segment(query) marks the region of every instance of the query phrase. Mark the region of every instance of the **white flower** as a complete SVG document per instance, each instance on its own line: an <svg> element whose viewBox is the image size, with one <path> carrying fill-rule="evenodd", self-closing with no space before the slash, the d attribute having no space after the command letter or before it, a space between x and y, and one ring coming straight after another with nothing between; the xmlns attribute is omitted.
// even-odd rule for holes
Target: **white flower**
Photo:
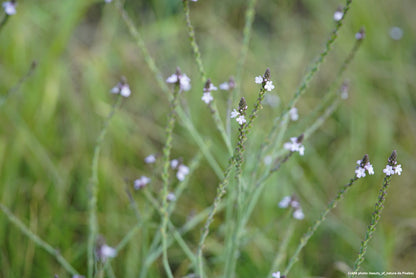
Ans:
<svg viewBox="0 0 416 278"><path fill-rule="evenodd" d="M230 89L229 82L225 82L221 84L220 83L219 88L222 90L229 90Z"/></svg>
<svg viewBox="0 0 416 278"><path fill-rule="evenodd" d="M299 117L297 111L298 111L297 108L294 107L289 110L289 115L292 121L294 121L298 120Z"/></svg>
<svg viewBox="0 0 416 278"><path fill-rule="evenodd" d="M355 171L357 178L365 177L366 176L365 171L365 169L361 167L358 167Z"/></svg>
<svg viewBox="0 0 416 278"><path fill-rule="evenodd" d="M300 143L298 143L298 138L296 137L292 137L290 138L291 142L288 142L284 144L284 148L291 151L291 152L295 152L297 151L302 157L304 154L304 146Z"/></svg>
<svg viewBox="0 0 416 278"><path fill-rule="evenodd" d="M258 84L262 84L263 82L263 77L262 76L259 76L255 77L255 83Z"/></svg>
<svg viewBox="0 0 416 278"><path fill-rule="evenodd" d="M355 34L355 38L358 40L362 40L365 36L365 33L361 30Z"/></svg>
<svg viewBox="0 0 416 278"><path fill-rule="evenodd" d="M105 0L106 3L111 3L113 1L111 0Z"/></svg>
<svg viewBox="0 0 416 278"><path fill-rule="evenodd" d="M180 73L179 69L175 74L173 74L166 79L166 82L169 83L177 83L179 82L180 89L186 91L190 90L191 86L190 81L191 81L189 77L186 74Z"/></svg>
<svg viewBox="0 0 416 278"><path fill-rule="evenodd" d="M287 208L291 202L292 198L290 196L286 196L279 202L278 206L281 208Z"/></svg>
<svg viewBox="0 0 416 278"><path fill-rule="evenodd" d="M113 258L117 255L117 251L116 249L109 246L105 244L104 244L99 248L98 253L98 257L103 261L104 261L108 258Z"/></svg>
<svg viewBox="0 0 416 278"><path fill-rule="evenodd" d="M176 175L179 181L183 181L185 178L189 173L189 168L186 166L182 164L180 166L179 164L178 170Z"/></svg>
<svg viewBox="0 0 416 278"><path fill-rule="evenodd" d="M126 84L122 86L120 90L120 95L124 96L122 97L126 97L130 96L131 92L129 86Z"/></svg>
<svg viewBox="0 0 416 278"><path fill-rule="evenodd" d="M394 173L393 167L389 165L386 165L386 167L387 168L383 169L383 171L387 176L393 175Z"/></svg>
<svg viewBox="0 0 416 278"><path fill-rule="evenodd" d="M136 179L134 182L134 188L137 190L142 188L148 184L151 180L151 179L145 176L141 176L140 179Z"/></svg>
<svg viewBox="0 0 416 278"><path fill-rule="evenodd" d="M334 14L333 16L334 20L338 22L339 21L343 18L343 14L344 15L342 11L337 10Z"/></svg>
<svg viewBox="0 0 416 278"><path fill-rule="evenodd" d="M123 96L124 97L129 97L131 93L131 91L128 84L126 82L124 78L122 78L122 81L117 84L117 85L112 88L110 92L114 94L119 94Z"/></svg>
<svg viewBox="0 0 416 278"><path fill-rule="evenodd" d="M171 160L170 165L172 169L176 169L178 167L179 163L180 162L176 159L172 159L174 160Z"/></svg>
<svg viewBox="0 0 416 278"><path fill-rule="evenodd" d="M237 117L236 120L240 125L241 125L245 123L246 123L246 119L245 119L244 115L241 115Z"/></svg>
<svg viewBox="0 0 416 278"><path fill-rule="evenodd" d="M176 195L175 197L174 193L170 192L167 196L167 201L172 202L176 200Z"/></svg>
<svg viewBox="0 0 416 278"><path fill-rule="evenodd" d="M145 158L145 162L146 164L150 164L155 163L156 159L156 156L153 154L150 155Z"/></svg>
<svg viewBox="0 0 416 278"><path fill-rule="evenodd" d="M3 5L4 10L7 15L12 15L16 14L16 3L11 1L5 1L7 2L3 2L2 7Z"/></svg>
<svg viewBox="0 0 416 278"><path fill-rule="evenodd" d="M395 171L395 174L401 175L402 171L402 168L400 163L399 165L395 166L394 173Z"/></svg>
<svg viewBox="0 0 416 278"><path fill-rule="evenodd" d="M209 87L207 88L204 87L203 91L206 93L206 92L210 93L209 92L218 90L219 89L210 82L209 83Z"/></svg>
<svg viewBox="0 0 416 278"><path fill-rule="evenodd" d="M230 117L233 118L235 118L241 114L235 109L231 112L231 113Z"/></svg>
<svg viewBox="0 0 416 278"><path fill-rule="evenodd" d="M264 87L267 91L270 91L274 89L275 87L272 83L272 81L267 81Z"/></svg>
<svg viewBox="0 0 416 278"><path fill-rule="evenodd" d="M203 95L201 99L207 104L209 104L213 99L213 98L209 91L204 93L203 94Z"/></svg>
<svg viewBox="0 0 416 278"><path fill-rule="evenodd" d="M367 163L364 167L368 172L370 175L374 175L374 171L373 166L369 163Z"/></svg>
<svg viewBox="0 0 416 278"><path fill-rule="evenodd" d="M300 209L296 209L293 213L293 217L296 219L301 220L304 218L304 214L301 208L298 208Z"/></svg>
<svg viewBox="0 0 416 278"><path fill-rule="evenodd" d="M272 273L272 277L275 278L280 278L281 276L280 275L280 271L276 271L278 272Z"/></svg>

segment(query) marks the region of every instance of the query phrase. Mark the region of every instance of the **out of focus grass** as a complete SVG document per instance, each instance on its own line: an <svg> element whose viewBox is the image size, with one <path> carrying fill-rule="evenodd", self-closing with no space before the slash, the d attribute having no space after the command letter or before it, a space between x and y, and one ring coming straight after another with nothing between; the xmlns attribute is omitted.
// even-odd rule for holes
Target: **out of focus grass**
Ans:
<svg viewBox="0 0 416 278"><path fill-rule="evenodd" d="M146 65L141 54L112 4L86 0L44 1L19 1L18 10L0 33L0 93L3 97L28 70L33 60L39 62L36 71L0 108L0 200L35 233L55 247L82 273L86 273L86 261L88 180L91 173L91 161L96 138L114 100L109 91L122 74L127 77L133 94L116 114L104 143L99 166L100 191L98 205L100 230L110 246L116 244L136 222L125 191L124 179L155 174L156 170L142 161L149 153L160 153L165 139L164 129L169 104ZM382 171L392 150L397 149L404 174L393 178L385 209L363 268L368 271L416 271L416 214L414 181L416 168L416 78L416 31L415 4L412 0L354 1L336 45L308 92L298 105L300 120L318 104L345 56L354 43L354 34L363 25L366 30L366 39L346 75L351 85L350 96L316 134L306 144L306 156L291 160L272 178L248 228L249 237L240 253L237 277L257 277L266 275L289 221L276 204L285 195L297 193L306 214L305 220L297 223L287 256L291 255L300 237L342 185L352 176L356 161L368 152L377 174L360 180L314 236L303 252L290 277L341 277L340 266L353 264L373 209L382 180ZM320 51L333 26L332 14L343 1L275 1L258 1L247 61L243 73L242 92L252 104L258 93L253 79L269 66L282 104L276 108L265 106L250 140L263 140L263 131L287 103L310 64ZM178 66L192 78L193 89L183 96L198 132L213 143L211 148L220 166L225 167L228 158L225 145L210 119L209 111L201 100L202 86L188 41L180 1L126 1L126 8L139 30L165 78ZM242 38L246 1L201 1L191 4L191 14L207 74L216 85L235 75ZM35 246L0 214L0 277L38 277L69 276L50 255ZM205 160L195 172L173 216L173 222L180 227L192 211L198 212L210 205L215 195L218 179ZM137 277L151 237L157 226L147 225L111 264L118 277ZM187 163L198 151L198 147L180 122L174 133L173 157L182 157ZM220 214L214 223L206 254L214 257L222 253L222 234ZM174 245L169 249L170 259L177 276L185 275L187 263L179 248ZM144 215L151 221L159 221L158 215L151 211L140 192L134 194ZM200 234L199 227L184 237L195 249ZM164 277L163 269L159 260L150 270L149 277ZM390 38L389 31L394 25L403 29L403 38L397 41ZM214 92L224 118L226 93ZM289 134L295 136L302 131L294 124ZM249 165L258 161L246 160Z"/></svg>

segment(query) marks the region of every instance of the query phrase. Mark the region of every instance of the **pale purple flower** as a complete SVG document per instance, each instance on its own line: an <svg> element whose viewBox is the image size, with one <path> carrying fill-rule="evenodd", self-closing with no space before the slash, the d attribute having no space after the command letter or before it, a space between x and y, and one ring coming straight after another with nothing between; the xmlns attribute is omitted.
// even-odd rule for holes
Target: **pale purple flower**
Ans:
<svg viewBox="0 0 416 278"><path fill-rule="evenodd" d="M171 159L170 165L172 169L176 169L177 168L179 164L179 160L177 159L173 159L172 161Z"/></svg>
<svg viewBox="0 0 416 278"><path fill-rule="evenodd" d="M189 91L191 87L190 81L191 81L189 77L185 74L180 72L179 68L178 68L175 74L173 74L166 79L166 82L169 83L179 83L179 86L181 90L185 91Z"/></svg>
<svg viewBox="0 0 416 278"><path fill-rule="evenodd" d="M111 3L113 1L111 0L105 0L106 3Z"/></svg>
<svg viewBox="0 0 416 278"><path fill-rule="evenodd" d="M364 177L366 176L365 171L365 169L361 167L358 167L355 171L357 179L358 178Z"/></svg>
<svg viewBox="0 0 416 278"><path fill-rule="evenodd" d="M339 21L343 18L344 14L343 14L342 10L337 10L334 14L333 16L334 20L338 22Z"/></svg>
<svg viewBox="0 0 416 278"><path fill-rule="evenodd" d="M17 5L15 1L7 1L2 3L3 8L6 14L10 16L11 15L17 14L16 13L16 5Z"/></svg>
<svg viewBox="0 0 416 278"><path fill-rule="evenodd" d="M277 272L272 273L272 277L275 278L280 278L281 277L280 272L281 271L277 271Z"/></svg>
<svg viewBox="0 0 416 278"><path fill-rule="evenodd" d="M209 92L218 90L219 89L215 86L209 81L209 83L208 87L204 87L203 91L205 92Z"/></svg>
<svg viewBox="0 0 416 278"><path fill-rule="evenodd" d="M289 110L289 115L292 121L294 121L298 120L299 116L298 117L298 112L297 108L293 107Z"/></svg>
<svg viewBox="0 0 416 278"><path fill-rule="evenodd" d="M300 220L304 219L304 214L301 208L297 209L293 212L293 217L298 220Z"/></svg>
<svg viewBox="0 0 416 278"><path fill-rule="evenodd" d="M402 38L403 34L403 30L399 27L392 27L390 30L389 34L392 39L395 40L400 40Z"/></svg>
<svg viewBox="0 0 416 278"><path fill-rule="evenodd" d="M262 76L259 76L255 77L255 83L258 84L262 84L263 82L263 77Z"/></svg>
<svg viewBox="0 0 416 278"><path fill-rule="evenodd" d="M369 175L374 175L374 170L372 165L368 160L363 166L362 160L358 160L357 163L358 166L357 167L355 171L357 178L365 177L366 176L365 171L367 171Z"/></svg>
<svg viewBox="0 0 416 278"><path fill-rule="evenodd" d="M395 166L394 173L395 171L395 174L401 175L402 171L402 168L400 163L399 165Z"/></svg>
<svg viewBox="0 0 416 278"><path fill-rule="evenodd" d="M276 87L274 86L272 81L266 81L266 83L264 87L267 91L270 91L274 89Z"/></svg>
<svg viewBox="0 0 416 278"><path fill-rule="evenodd" d="M178 167L178 170L176 175L179 181L183 181L185 178L189 173L189 167L186 166L182 164L181 163Z"/></svg>
<svg viewBox="0 0 416 278"><path fill-rule="evenodd" d="M114 94L119 94L126 98L130 96L131 92L131 91L128 84L127 83L125 78L123 76L121 80L118 84L112 88L110 92Z"/></svg>
<svg viewBox="0 0 416 278"><path fill-rule="evenodd" d="M235 118L241 114L235 109L231 112L231 113L230 117L233 118Z"/></svg>
<svg viewBox="0 0 416 278"><path fill-rule="evenodd" d="M286 196L279 202L278 206L281 208L287 208L291 202L292 198L291 196Z"/></svg>
<svg viewBox="0 0 416 278"><path fill-rule="evenodd" d="M291 142L289 142L285 143L283 147L286 149L291 151L292 152L296 152L297 150L302 157L304 154L304 147L302 144L298 142L298 138L296 137L292 137L290 138Z"/></svg>
<svg viewBox="0 0 416 278"><path fill-rule="evenodd" d="M117 251L116 249L109 246L105 244L102 244L97 251L97 257L100 258L101 261L105 262L107 259L108 258L113 258L117 255Z"/></svg>
<svg viewBox="0 0 416 278"><path fill-rule="evenodd" d="M213 98L210 92L206 92L204 93L203 94L203 95L201 99L207 104L209 104L213 99Z"/></svg>
<svg viewBox="0 0 416 278"><path fill-rule="evenodd" d="M140 178L135 180L134 183L134 187L136 190L140 189L144 187L149 183L150 183L151 179L145 176L141 176Z"/></svg>
<svg viewBox="0 0 416 278"><path fill-rule="evenodd" d="M239 115L236 119L237 122L241 125L247 122L246 121L246 120L244 115Z"/></svg>
<svg viewBox="0 0 416 278"><path fill-rule="evenodd" d="M176 197L174 193L170 192L171 193L168 193L167 197L167 201L172 202L176 201Z"/></svg>
<svg viewBox="0 0 416 278"><path fill-rule="evenodd" d="M147 164L151 164L156 162L156 156L153 154L150 155L145 158L145 163Z"/></svg>
<svg viewBox="0 0 416 278"><path fill-rule="evenodd" d="M386 165L385 169L383 169L383 172L388 176L390 176L394 174L395 172L393 168L394 167L390 165ZM401 174L401 171L400 172Z"/></svg>

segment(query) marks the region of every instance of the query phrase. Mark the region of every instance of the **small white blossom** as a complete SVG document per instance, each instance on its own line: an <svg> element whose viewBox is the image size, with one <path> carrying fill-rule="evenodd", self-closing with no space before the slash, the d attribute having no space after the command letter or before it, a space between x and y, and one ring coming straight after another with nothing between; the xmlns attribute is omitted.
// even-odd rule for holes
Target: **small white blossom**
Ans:
<svg viewBox="0 0 416 278"><path fill-rule="evenodd" d="M272 82L273 81L267 81L264 87L267 91L270 91L274 89L275 87Z"/></svg>
<svg viewBox="0 0 416 278"><path fill-rule="evenodd" d="M393 167L389 165L386 165L386 167L387 168L383 169L383 171L387 176L393 175L394 173Z"/></svg>
<svg viewBox="0 0 416 278"><path fill-rule="evenodd" d="M237 117L236 120L241 126L243 124L246 123L246 120L244 115L241 115Z"/></svg>
<svg viewBox="0 0 416 278"><path fill-rule="evenodd" d="M124 97L129 97L131 93L129 86L126 84L125 84L121 87L120 91L120 95L122 95Z"/></svg>
<svg viewBox="0 0 416 278"><path fill-rule="evenodd" d="M230 117L233 118L235 118L241 114L235 109L231 112L231 113Z"/></svg>
<svg viewBox="0 0 416 278"><path fill-rule="evenodd" d="M219 89L210 82L209 83L209 87L207 88L204 87L203 91L206 93L207 92L215 91Z"/></svg>
<svg viewBox="0 0 416 278"><path fill-rule="evenodd" d="M290 196L286 196L279 202L278 206L281 208L287 208L291 202L292 198Z"/></svg>
<svg viewBox="0 0 416 278"><path fill-rule="evenodd" d="M358 167L355 171L357 178L365 177L366 176L365 171L365 169L361 167Z"/></svg>
<svg viewBox="0 0 416 278"><path fill-rule="evenodd" d="M298 143L298 138L296 137L292 137L290 138L291 142L288 142L284 144L284 148L291 151L291 152L295 152L297 151L302 157L304 154L304 146L300 143Z"/></svg>
<svg viewBox="0 0 416 278"><path fill-rule="evenodd" d="M272 273L272 277L275 278L280 278L281 277L280 272L281 271L276 271L278 272Z"/></svg>
<svg viewBox="0 0 416 278"><path fill-rule="evenodd" d="M17 14L16 13L16 3L12 1L6 1L5 3L4 1L2 5L4 10L6 14L10 16L11 15Z"/></svg>
<svg viewBox="0 0 416 278"><path fill-rule="evenodd" d="M263 77L262 76L259 76L255 77L255 83L258 84L262 84L263 82Z"/></svg>
<svg viewBox="0 0 416 278"><path fill-rule="evenodd" d="M156 162L156 156L153 154L150 155L145 158L145 163L147 164L151 164Z"/></svg>
<svg viewBox="0 0 416 278"><path fill-rule="evenodd" d="M203 93L203 95L201 99L207 104L209 104L213 99L212 94L211 96L210 92L207 92Z"/></svg>
<svg viewBox="0 0 416 278"><path fill-rule="evenodd" d="M172 159L174 160L171 160L170 165L172 169L176 169L178 167L179 163L180 162L176 159Z"/></svg>
<svg viewBox="0 0 416 278"><path fill-rule="evenodd" d="M170 192L171 193L168 193L167 197L167 201L172 202L176 200L176 197L174 193Z"/></svg>
<svg viewBox="0 0 416 278"><path fill-rule="evenodd" d="M104 244L99 248L97 256L98 254L98 256L103 262L106 261L107 258L113 258L117 255L117 251L116 249L109 246L105 244Z"/></svg>
<svg viewBox="0 0 416 278"><path fill-rule="evenodd" d="M399 165L395 166L394 173L395 171L395 174L401 175L402 171L402 168L400 163Z"/></svg>
<svg viewBox="0 0 416 278"><path fill-rule="evenodd" d="M301 208L297 209L293 212L293 217L296 219L300 220L304 219L304 214Z"/></svg>
<svg viewBox="0 0 416 278"><path fill-rule="evenodd" d="M343 18L344 15L342 11L341 10L337 10L334 14L333 16L334 20L338 22L339 21Z"/></svg>
<svg viewBox="0 0 416 278"><path fill-rule="evenodd" d="M179 70L177 70L177 72L168 77L166 80L167 83L178 83L179 81L179 86L181 90L188 91L190 90L191 86L190 81L191 81L190 79L186 74L182 73L181 74Z"/></svg>
<svg viewBox="0 0 416 278"><path fill-rule="evenodd" d="M229 82L223 82L225 83L221 83L219 86L220 89L223 90L230 90Z"/></svg>
<svg viewBox="0 0 416 278"><path fill-rule="evenodd" d="M397 27L392 27L390 30L389 34L392 39L395 40L400 40L402 38L403 34L403 30L401 28Z"/></svg>
<svg viewBox="0 0 416 278"><path fill-rule="evenodd" d="M367 171L369 175L374 175L374 170L372 164L368 161L367 160L366 164L362 166L362 160L358 160L357 163L358 166L357 167L355 171L357 178L365 177L366 176L365 171Z"/></svg>
<svg viewBox="0 0 416 278"><path fill-rule="evenodd" d="M292 121L294 121L298 120L299 117L297 111L298 111L297 108L294 107L289 110L289 115Z"/></svg>
<svg viewBox="0 0 416 278"><path fill-rule="evenodd" d="M355 38L358 40L360 40L364 39L365 35L365 33L363 29L360 30L360 31L355 34Z"/></svg>
<svg viewBox="0 0 416 278"><path fill-rule="evenodd" d="M185 178L189 173L189 168L186 166L182 164L180 166L179 164L178 170L176 175L179 181L183 181Z"/></svg>
<svg viewBox="0 0 416 278"><path fill-rule="evenodd" d="M137 190L142 188L146 186L151 180L151 179L145 176L141 176L140 179L136 179L134 182L134 188Z"/></svg>
<svg viewBox="0 0 416 278"><path fill-rule="evenodd" d="M126 98L130 96L131 92L131 91L128 84L126 82L124 78L122 78L122 81L117 84L117 85L112 88L110 92L114 94L119 94Z"/></svg>

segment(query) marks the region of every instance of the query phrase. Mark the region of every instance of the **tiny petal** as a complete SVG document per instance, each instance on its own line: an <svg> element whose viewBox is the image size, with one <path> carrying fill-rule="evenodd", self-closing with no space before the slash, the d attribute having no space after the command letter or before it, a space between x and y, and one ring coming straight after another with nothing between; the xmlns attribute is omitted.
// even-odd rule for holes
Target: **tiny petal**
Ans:
<svg viewBox="0 0 416 278"><path fill-rule="evenodd" d="M189 91L191 87L190 81L191 81L189 77L185 74L182 74L179 78L180 85L181 89L185 91Z"/></svg>
<svg viewBox="0 0 416 278"><path fill-rule="evenodd" d="M100 253L101 257L105 260L107 258L114 258L117 254L117 250L105 244L103 245L102 245L100 249Z"/></svg>
<svg viewBox="0 0 416 278"><path fill-rule="evenodd" d="M388 176L390 176L394 174L394 171L392 166L388 165L387 164L385 169L383 169L383 172Z"/></svg>
<svg viewBox="0 0 416 278"><path fill-rule="evenodd" d="M298 149L299 155L302 156L304 155L304 147L302 144Z"/></svg>
<svg viewBox="0 0 416 278"><path fill-rule="evenodd" d="M365 169L361 167L358 167L355 171L357 179L358 178L364 177L366 176L365 171Z"/></svg>
<svg viewBox="0 0 416 278"><path fill-rule="evenodd" d="M296 219L300 220L304 219L304 214L302 210L303 209L296 209L293 214L293 217Z"/></svg>
<svg viewBox="0 0 416 278"><path fill-rule="evenodd" d="M281 271L276 271L278 272L272 273L272 277L275 278L280 278L281 277L280 272Z"/></svg>
<svg viewBox="0 0 416 278"><path fill-rule="evenodd" d="M145 163L147 164L151 164L156 162L156 158L154 154L152 154L148 156L145 158Z"/></svg>
<svg viewBox="0 0 416 278"><path fill-rule="evenodd" d="M209 104L213 99L212 94L211 96L210 92L205 92L207 93L203 93L203 95L201 99L207 104Z"/></svg>
<svg viewBox="0 0 416 278"><path fill-rule="evenodd" d="M278 206L281 208L287 208L291 202L291 198L290 196L286 196L279 202Z"/></svg>
<svg viewBox="0 0 416 278"><path fill-rule="evenodd" d="M136 179L134 182L134 187L136 190L140 189L144 187L149 183L150 183L151 179L145 176L141 176L141 178L140 179Z"/></svg>
<svg viewBox="0 0 416 278"><path fill-rule="evenodd" d="M264 87L267 91L270 91L274 89L275 87L272 83L272 81L267 81Z"/></svg>
<svg viewBox="0 0 416 278"><path fill-rule="evenodd" d="M399 165L395 166L394 171L395 174L401 175L402 171L402 168L400 163Z"/></svg>
<svg viewBox="0 0 416 278"><path fill-rule="evenodd" d="M118 84L117 86L113 87L110 92L114 94L118 94L120 92L120 88Z"/></svg>
<svg viewBox="0 0 416 278"><path fill-rule="evenodd" d="M240 115L240 116L236 118L236 121L241 125L245 123L246 123L246 119L245 119L244 115Z"/></svg>
<svg viewBox="0 0 416 278"><path fill-rule="evenodd" d="M367 163L364 167L368 172L368 174L373 175L374 175L374 171L373 166L369 163Z"/></svg>
<svg viewBox="0 0 416 278"><path fill-rule="evenodd" d="M343 18L344 15L342 11L336 11L333 16L334 20L338 22L339 21Z"/></svg>
<svg viewBox="0 0 416 278"><path fill-rule="evenodd" d="M165 80L167 81L165 82L170 83L174 83L178 82L178 76L175 74L173 74Z"/></svg>
<svg viewBox="0 0 416 278"><path fill-rule="evenodd" d="M129 86L126 84L122 86L120 91L120 95L122 95L124 97L129 97L131 93Z"/></svg>
<svg viewBox="0 0 416 278"><path fill-rule="evenodd" d="M233 118L235 118L241 114L235 109L231 112L231 113L230 117Z"/></svg>
<svg viewBox="0 0 416 278"><path fill-rule="evenodd" d="M176 195L175 197L174 193L170 192L167 196L167 200L171 202L172 202L176 200Z"/></svg>
<svg viewBox="0 0 416 278"><path fill-rule="evenodd" d="M178 171L186 175L189 174L189 167L186 166L182 164L180 166L179 164Z"/></svg>
<svg viewBox="0 0 416 278"><path fill-rule="evenodd" d="M262 84L263 82L263 77L262 76L259 76L255 77L255 83L258 84Z"/></svg>
<svg viewBox="0 0 416 278"><path fill-rule="evenodd" d="M4 2L2 5L6 14L8 15L12 15L16 14L16 3L15 3L11 1L6 1L8 2Z"/></svg>

